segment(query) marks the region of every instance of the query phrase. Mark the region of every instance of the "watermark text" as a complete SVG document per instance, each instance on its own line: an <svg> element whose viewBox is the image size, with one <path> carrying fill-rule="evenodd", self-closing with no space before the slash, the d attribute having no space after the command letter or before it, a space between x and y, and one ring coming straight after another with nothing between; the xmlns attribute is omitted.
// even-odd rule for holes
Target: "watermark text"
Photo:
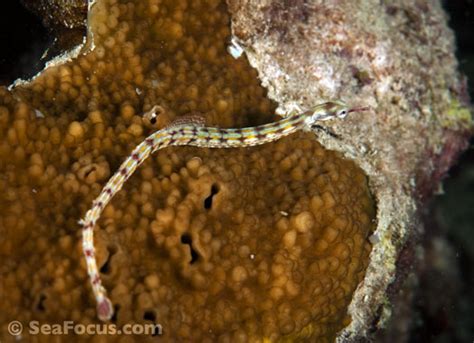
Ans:
<svg viewBox="0 0 474 343"><path fill-rule="evenodd" d="M136 323L132 324L125 324L121 326L117 326L116 324L84 324L76 323L73 321L65 321L61 323L57 323L53 324L49 323L41 323L38 321L30 321L25 325L19 321L11 321L8 325L7 329L9 333L14 336L19 336L25 333L32 335L67 335L71 334L80 335L147 335L151 336L162 335L162 326L159 324L150 323L140 324Z"/></svg>

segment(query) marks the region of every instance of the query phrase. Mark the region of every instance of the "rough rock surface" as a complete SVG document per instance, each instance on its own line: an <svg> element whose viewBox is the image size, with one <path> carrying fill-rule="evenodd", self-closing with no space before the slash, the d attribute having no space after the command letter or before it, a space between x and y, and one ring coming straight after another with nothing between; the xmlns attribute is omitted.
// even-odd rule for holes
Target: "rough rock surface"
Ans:
<svg viewBox="0 0 474 343"><path fill-rule="evenodd" d="M410 267L416 260L412 244L417 235L423 231L419 218L425 199L439 187L439 182L460 152L466 148L472 129L472 123L464 81L457 71L453 38L439 1L403 0L395 3L375 1L285 1L229 0L234 40L243 48L269 92L269 97L278 102L283 112L297 104L304 108L328 98L345 99L349 104L370 106L372 111L352 116L345 121L328 125L334 135L318 134L324 146L341 151L362 167L369 177L371 188L377 200L377 228L373 237L374 245L368 270L363 283L356 292L349 310L353 322L338 336L341 341L362 339L375 329L384 326L391 313L391 295L399 288Z"/></svg>

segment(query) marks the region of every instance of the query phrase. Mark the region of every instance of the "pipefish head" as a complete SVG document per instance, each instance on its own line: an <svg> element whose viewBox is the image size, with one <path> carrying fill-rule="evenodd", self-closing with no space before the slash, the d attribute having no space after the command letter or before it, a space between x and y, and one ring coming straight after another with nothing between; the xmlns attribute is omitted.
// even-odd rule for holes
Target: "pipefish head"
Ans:
<svg viewBox="0 0 474 343"><path fill-rule="evenodd" d="M317 105L307 111L308 117L307 124L311 125L318 121L322 121L329 120L334 118L341 119L345 118L349 113L356 112L365 111L369 109L368 107L364 107L352 108L345 103L339 100L335 100Z"/></svg>

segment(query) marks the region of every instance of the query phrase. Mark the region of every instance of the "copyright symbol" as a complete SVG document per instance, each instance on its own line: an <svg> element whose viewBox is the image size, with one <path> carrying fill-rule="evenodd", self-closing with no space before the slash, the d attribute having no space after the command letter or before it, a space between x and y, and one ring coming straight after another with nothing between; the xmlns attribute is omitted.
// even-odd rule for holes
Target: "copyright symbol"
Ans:
<svg viewBox="0 0 474 343"><path fill-rule="evenodd" d="M11 335L16 336L17 336L21 334L23 330L23 326L21 322L17 321L11 321L8 325L8 331Z"/></svg>

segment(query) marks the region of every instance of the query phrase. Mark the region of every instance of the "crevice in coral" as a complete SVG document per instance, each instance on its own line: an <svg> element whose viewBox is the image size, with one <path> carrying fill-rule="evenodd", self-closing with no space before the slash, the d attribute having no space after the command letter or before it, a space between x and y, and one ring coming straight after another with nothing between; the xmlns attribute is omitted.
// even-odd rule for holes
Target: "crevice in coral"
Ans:
<svg viewBox="0 0 474 343"><path fill-rule="evenodd" d="M156 317L156 313L152 310L148 310L144 312L143 319L151 322L156 325L157 324ZM158 336L160 333L158 327L155 327L152 334L150 335L153 337Z"/></svg>
<svg viewBox="0 0 474 343"><path fill-rule="evenodd" d="M188 244L190 249L191 257L191 261L188 263L193 264L199 259L199 255L197 252L193 247L192 242L192 237L188 234L183 234L181 237L181 242L184 244Z"/></svg>
<svg viewBox="0 0 474 343"><path fill-rule="evenodd" d="M109 274L111 269L110 268L110 264L112 256L117 252L117 248L116 247L111 245L112 246L108 246L107 249L109 253L107 259L101 267L100 270L101 273L105 274Z"/></svg>
<svg viewBox="0 0 474 343"><path fill-rule="evenodd" d="M42 294L40 294L38 302L36 306L36 309L39 311L44 312L46 309L44 305L44 302L46 299L47 298L46 295Z"/></svg>
<svg viewBox="0 0 474 343"><path fill-rule="evenodd" d="M144 320L148 320L154 322L156 319L156 313L155 315L154 311L148 310L149 311L145 311L143 317Z"/></svg>
<svg viewBox="0 0 474 343"><path fill-rule="evenodd" d="M116 323L117 321L118 313L120 309L120 304L119 306L118 304L114 306L114 310L113 315L110 320L112 323Z"/></svg>
<svg viewBox="0 0 474 343"><path fill-rule="evenodd" d="M219 188L217 184L214 183L211 187L210 194L209 196L204 199L204 208L208 210L212 208L213 201L213 197L219 192Z"/></svg>

